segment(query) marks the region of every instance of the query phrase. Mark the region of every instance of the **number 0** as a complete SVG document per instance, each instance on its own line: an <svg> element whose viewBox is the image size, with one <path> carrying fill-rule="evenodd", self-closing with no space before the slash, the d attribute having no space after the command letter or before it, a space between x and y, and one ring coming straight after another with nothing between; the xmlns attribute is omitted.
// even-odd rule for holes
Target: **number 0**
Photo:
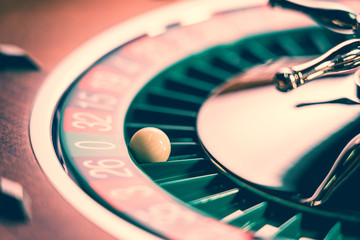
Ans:
<svg viewBox="0 0 360 240"><path fill-rule="evenodd" d="M115 149L116 147L116 145L112 143L100 141L80 141L73 144L77 147L82 149L99 150L106 150Z"/></svg>

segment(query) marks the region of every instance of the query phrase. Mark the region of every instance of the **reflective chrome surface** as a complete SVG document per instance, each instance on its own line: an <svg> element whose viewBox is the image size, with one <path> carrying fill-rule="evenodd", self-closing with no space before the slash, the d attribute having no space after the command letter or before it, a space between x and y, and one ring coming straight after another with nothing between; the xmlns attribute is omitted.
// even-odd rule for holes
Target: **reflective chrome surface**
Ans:
<svg viewBox="0 0 360 240"><path fill-rule="evenodd" d="M360 39L353 39L344 42L335 47L327 52L321 56L307 63L296 66L290 68L286 68L280 69L278 73L274 77L274 83L277 89L283 92L287 92L313 80L327 75L347 73L352 71L360 66Z"/></svg>
<svg viewBox="0 0 360 240"><path fill-rule="evenodd" d="M315 192L311 198L303 199L299 202L311 206L316 206L322 204L327 201L337 188L341 187L344 182L356 171L357 171L360 165L360 135L355 136L346 146L335 162L330 171L324 180Z"/></svg>
<svg viewBox="0 0 360 240"><path fill-rule="evenodd" d="M299 199L299 203L300 202L306 205L313 206L317 206L323 204L328 201L335 191L340 188L343 188L344 184L355 172L357 172L360 165L360 134L352 139L345 147L334 163L329 172L322 182L311 197L303 199ZM359 91L360 71L357 71L354 75L354 80L356 87L357 92ZM352 101L355 104L359 104L359 102ZM350 193L349 196L354 195ZM349 188L353 190L355 189Z"/></svg>
<svg viewBox="0 0 360 240"><path fill-rule="evenodd" d="M280 7L294 10L302 12L309 16L319 24L333 31L345 34L356 34L358 38L360 36L359 29L359 19L356 14L351 12L347 7L342 4L326 1L315 1L293 0L270 0L269 2L271 6L275 7L279 6Z"/></svg>
<svg viewBox="0 0 360 240"><path fill-rule="evenodd" d="M330 50L322 56L314 60L304 64L290 68L280 69L278 73L274 76L274 83L277 89L283 92L289 91L315 79L328 75L343 73L345 73L357 68L360 66L360 39L353 39L342 43ZM337 3L318 1L279 0L270 0L269 4L274 7L280 7L298 11L308 15L319 24L333 31L344 34L353 34L358 38L360 37L360 16L353 13L344 5Z"/></svg>
<svg viewBox="0 0 360 240"><path fill-rule="evenodd" d="M203 145L212 159L218 163L224 170L239 179L266 189L284 191L290 193L300 193L303 198L311 195L321 183L330 169L332 164L348 140L343 140L344 136L352 133L356 134L356 129L349 129L348 124L358 117L360 113L359 106L330 102L341 98L356 99L355 88L352 76L340 76L336 78L325 78L286 94L280 93L265 81L257 85L250 82L246 78L237 78L221 87L217 92L204 103L199 112L197 124L198 134ZM316 181L309 180L309 175L316 176ZM333 156L333 159L324 158L324 154ZM335 152L334 147L341 146L339 152ZM317 167L322 167L322 177ZM245 79L243 85L240 79ZM329 102L328 104L315 104ZM328 165L328 170L323 166Z"/></svg>

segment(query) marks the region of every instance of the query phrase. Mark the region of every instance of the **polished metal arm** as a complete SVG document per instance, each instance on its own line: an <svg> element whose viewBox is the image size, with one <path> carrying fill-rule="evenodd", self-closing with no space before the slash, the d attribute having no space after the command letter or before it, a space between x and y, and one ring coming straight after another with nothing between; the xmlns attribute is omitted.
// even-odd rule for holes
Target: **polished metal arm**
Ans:
<svg viewBox="0 0 360 240"><path fill-rule="evenodd" d="M287 92L315 79L324 76L334 74L347 73L356 70L360 65L360 39L351 39L353 40L348 40L338 45L321 56L313 60L303 64L289 68L281 68L278 73L275 74L273 81L277 89L283 92Z"/></svg>
<svg viewBox="0 0 360 240"><path fill-rule="evenodd" d="M283 8L295 10L306 14L319 24L333 31L344 34L354 34L358 37L360 37L360 32L359 28L360 22L360 16L353 13L343 5L338 3L319 1L297 0L270 0L269 2L271 6L276 7L278 6Z"/></svg>
<svg viewBox="0 0 360 240"><path fill-rule="evenodd" d="M273 81L278 90L285 92L289 91L298 87L317 78L329 75L352 72L360 67L360 16L353 13L340 4L328 2L299 0L269 0L270 6L278 6L302 12L308 15L318 23L333 31L344 34L354 34L357 39L348 40L338 45L319 57L306 63L291 67L281 69L275 75ZM299 200L302 204L310 206L316 206L322 204L327 201L330 197L354 172L358 171L360 164L360 133L348 143L336 160L328 174L311 197Z"/></svg>
<svg viewBox="0 0 360 240"><path fill-rule="evenodd" d="M350 141L343 150L333 165L330 171L313 195L312 197L305 199L300 200L300 202L306 205L311 206L316 206L322 204L327 201L332 194L359 168L360 164L360 133Z"/></svg>
<svg viewBox="0 0 360 240"><path fill-rule="evenodd" d="M315 79L323 76L351 72L360 66L360 39L354 39L343 42L319 57L309 62L293 67L280 69L279 71L274 77L273 81L277 89L283 92L287 92ZM360 38L360 14L357 15L348 10L344 5L336 3L320 1L294 0L269 0L269 4L274 7L278 6L298 11L308 15L321 25L322 25L333 31L345 34L353 34L358 38Z"/></svg>

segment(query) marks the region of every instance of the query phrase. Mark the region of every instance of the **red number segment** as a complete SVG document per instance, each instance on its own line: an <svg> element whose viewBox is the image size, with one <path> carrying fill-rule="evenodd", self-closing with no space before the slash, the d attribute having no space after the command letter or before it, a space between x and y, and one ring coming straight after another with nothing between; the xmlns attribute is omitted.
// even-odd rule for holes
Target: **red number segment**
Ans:
<svg viewBox="0 0 360 240"><path fill-rule="evenodd" d="M97 65L90 70L80 81L78 85L79 89L84 89L88 90L102 93L123 94L128 90L131 85L132 79L120 71L114 69L106 66L101 65Z"/></svg>
<svg viewBox="0 0 360 240"><path fill-rule="evenodd" d="M98 134L114 134L113 120L114 122L113 116L109 113L100 111L86 110L69 107L65 109L64 116L63 127L65 132L93 133Z"/></svg>
<svg viewBox="0 0 360 240"><path fill-rule="evenodd" d="M116 209L127 214L132 215L135 210L140 209L146 208L146 207L161 203L165 203L171 200L170 197L165 194L160 190L147 182L142 176L138 176L131 178L114 179L104 180L95 180L90 182L91 187L107 202Z"/></svg>
<svg viewBox="0 0 360 240"><path fill-rule="evenodd" d="M115 111L119 101L117 97L108 93L101 93L89 91L85 90L77 89L73 95L72 96L71 100L68 105L68 107L72 107L77 108L93 110L105 111L109 111L110 112Z"/></svg>

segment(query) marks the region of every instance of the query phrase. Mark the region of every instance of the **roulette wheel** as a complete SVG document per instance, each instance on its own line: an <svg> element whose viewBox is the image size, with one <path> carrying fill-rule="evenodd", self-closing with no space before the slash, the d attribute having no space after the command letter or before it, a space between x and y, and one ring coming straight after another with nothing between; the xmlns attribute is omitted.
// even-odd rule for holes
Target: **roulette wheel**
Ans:
<svg viewBox="0 0 360 240"><path fill-rule="evenodd" d="M359 122L356 91L359 75L350 73L326 77L286 94L276 91L268 79L267 69L273 77L274 68L293 66L314 58L343 43L357 43L352 37L320 27L302 13L272 7L265 1L202 1L176 2L138 1L128 3L108 0L104 2L91 1L65 2L1 2L1 26L0 46L1 80L1 133L0 231L2 239L250 239L359 239L357 228L360 222L357 188L358 181L356 148L349 153L347 146L356 147ZM135 133L148 127L160 129L170 141L171 153L167 160L144 162L131 145ZM339 181L338 187L326 201L308 201L336 162L350 167L351 172L344 183L342 175L332 174L322 193ZM353 55L340 59L347 66L357 64L357 48L350 44ZM360 7L358 1L343 1L346 5L358 11ZM337 63L323 58L320 66ZM151 143L150 149L161 143ZM133 15L140 15L127 21Z"/></svg>

